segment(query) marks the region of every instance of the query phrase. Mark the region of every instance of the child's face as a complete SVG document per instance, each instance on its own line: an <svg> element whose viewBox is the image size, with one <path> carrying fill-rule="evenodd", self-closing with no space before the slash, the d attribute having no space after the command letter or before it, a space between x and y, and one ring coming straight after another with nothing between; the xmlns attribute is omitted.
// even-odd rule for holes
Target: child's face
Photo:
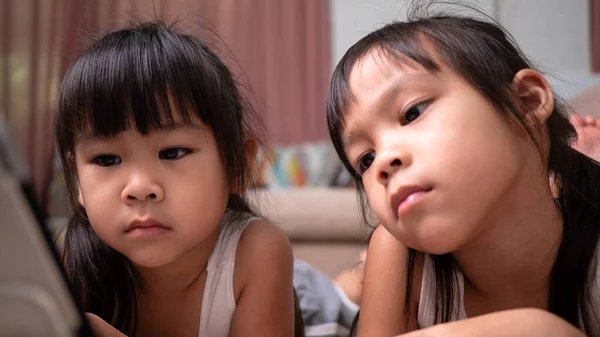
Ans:
<svg viewBox="0 0 600 337"><path fill-rule="evenodd" d="M515 127L509 124L501 113L461 78L446 68L435 74L431 74L421 67L402 64L375 52L367 55L355 65L350 75L349 84L355 99L349 101L342 138L347 156L352 165L364 171L362 178L371 208L389 232L409 247L433 253L445 253L453 251L474 238L488 221L492 221L509 202L512 187L520 183L527 156L535 153L535 147L526 134L519 137Z"/></svg>
<svg viewBox="0 0 600 337"><path fill-rule="evenodd" d="M199 124L160 129L144 137L136 129L130 129L110 138L82 137L76 145L75 156L80 189L80 201L84 207L94 230L104 242L130 259L136 265L147 267L156 267L172 263L185 253L200 247L202 242L213 237L226 208L229 190L226 176L215 140L210 130Z"/></svg>

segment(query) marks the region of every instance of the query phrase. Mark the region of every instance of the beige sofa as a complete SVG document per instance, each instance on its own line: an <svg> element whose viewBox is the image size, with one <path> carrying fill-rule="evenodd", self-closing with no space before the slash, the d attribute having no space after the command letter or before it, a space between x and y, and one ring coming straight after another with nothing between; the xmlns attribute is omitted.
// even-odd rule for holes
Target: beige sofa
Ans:
<svg viewBox="0 0 600 337"><path fill-rule="evenodd" d="M366 246L367 240L372 228L364 225L359 210L355 188L295 188L277 190L260 190L254 195L262 214L267 218L282 228L289 238L292 244L296 258L304 260L331 277L335 277L343 270L356 266L360 249Z"/></svg>

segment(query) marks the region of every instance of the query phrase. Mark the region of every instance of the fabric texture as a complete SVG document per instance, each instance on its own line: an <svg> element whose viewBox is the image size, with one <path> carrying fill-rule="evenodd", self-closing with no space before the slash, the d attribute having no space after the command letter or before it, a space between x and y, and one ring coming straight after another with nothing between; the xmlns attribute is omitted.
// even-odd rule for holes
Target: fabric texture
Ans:
<svg viewBox="0 0 600 337"><path fill-rule="evenodd" d="M204 337L208 336L213 337L228 337L230 329L232 318L236 308L236 304L233 287L233 280L237 245L242 234L248 224L254 220L259 219L249 214L227 211L219 226L219 233L216 245L209 259L207 266L207 277L203 296L199 329L199 336Z"/></svg>

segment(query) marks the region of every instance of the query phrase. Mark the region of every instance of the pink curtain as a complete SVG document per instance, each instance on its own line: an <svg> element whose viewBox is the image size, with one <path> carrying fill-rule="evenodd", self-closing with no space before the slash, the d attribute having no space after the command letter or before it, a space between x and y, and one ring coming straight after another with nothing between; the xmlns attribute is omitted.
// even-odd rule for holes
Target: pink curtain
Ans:
<svg viewBox="0 0 600 337"><path fill-rule="evenodd" d="M266 142L271 146L283 146L308 141L326 140L325 106L330 74L329 0L218 0L172 0L168 1L150 0L122 0L94 1L78 1L78 7L85 7L82 15L74 15L82 9L71 7L72 21L71 26L84 28L69 31L72 46L65 48L71 52L80 49L81 32L115 28L135 21L159 18L169 21L176 20L181 21L181 27L201 35L207 32L200 28L208 24L224 43L217 43L217 47L224 50L225 60L248 88L252 90L249 94L268 130Z"/></svg>
<svg viewBox="0 0 600 337"><path fill-rule="evenodd" d="M218 3L223 7L227 2L232 16L220 15L219 30L233 50L255 93L260 113L270 132L268 141L273 145L287 145L305 141L327 139L325 116L325 107L330 74L329 1L314 0L300 1L277 1L265 0L241 2L244 6L234 6L239 1L229 0Z"/></svg>
<svg viewBox="0 0 600 337"><path fill-rule="evenodd" d="M209 22L229 49L223 55L234 55L226 60L247 87L252 89L250 96L268 130L265 141L271 146L284 146L300 142L326 140L325 105L330 72L329 1L323 0L101 0L1 0L0 8L0 114L11 126L32 170L32 179L38 197L45 205L52 171L52 106L58 84L70 61L89 41L90 33L119 27L136 21L159 18L169 21L179 18L182 28L202 34L199 27Z"/></svg>
<svg viewBox="0 0 600 337"><path fill-rule="evenodd" d="M60 75L60 68L62 48L60 36L65 31L64 18L71 1L65 0L44 1L40 0L1 0L0 5L0 121L7 122L16 138L19 147L30 167L32 184L40 201L45 205L51 173L52 153L52 122L52 105Z"/></svg>
<svg viewBox="0 0 600 337"><path fill-rule="evenodd" d="M600 0L590 0L590 13L591 33L590 35L591 39L592 65L592 71L596 73L600 71Z"/></svg>

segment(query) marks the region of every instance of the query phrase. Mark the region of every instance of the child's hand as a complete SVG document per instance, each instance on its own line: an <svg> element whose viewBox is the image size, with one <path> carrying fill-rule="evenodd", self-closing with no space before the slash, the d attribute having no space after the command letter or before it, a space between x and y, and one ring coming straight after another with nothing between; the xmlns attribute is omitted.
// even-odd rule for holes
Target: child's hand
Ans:
<svg viewBox="0 0 600 337"><path fill-rule="evenodd" d="M109 324L101 318L94 314L90 313L86 313L85 315L89 321L92 329L95 335L99 337L127 337Z"/></svg>
<svg viewBox="0 0 600 337"><path fill-rule="evenodd" d="M552 314L546 311L535 309L517 309L513 310L503 311L454 322L443 324L401 335L400 337L466 337L475 336L498 337L514 337L520 336L539 337L586 337L583 333L567 322Z"/></svg>

